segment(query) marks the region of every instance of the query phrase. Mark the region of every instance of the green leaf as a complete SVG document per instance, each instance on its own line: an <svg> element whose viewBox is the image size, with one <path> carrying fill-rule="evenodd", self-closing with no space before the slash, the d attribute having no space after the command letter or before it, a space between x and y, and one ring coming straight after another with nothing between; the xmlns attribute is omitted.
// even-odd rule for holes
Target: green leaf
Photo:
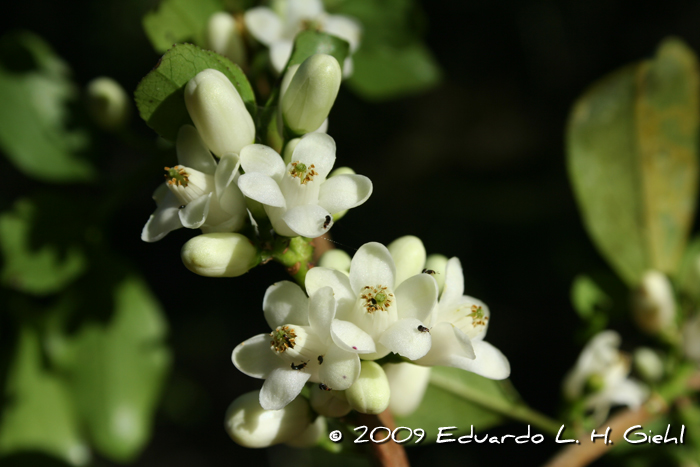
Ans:
<svg viewBox="0 0 700 467"><path fill-rule="evenodd" d="M579 275L574 280L571 291L571 300L574 307L580 317L586 320L591 319L597 311L604 310L610 307L612 303L611 299L588 275Z"/></svg>
<svg viewBox="0 0 700 467"><path fill-rule="evenodd" d="M70 128L71 116L68 105L77 97L77 89L70 79L70 70L42 39L30 32L17 32L0 38L0 122L0 147L12 164L26 175L47 182L66 182L87 181L93 179L95 174L93 166L81 156L89 142L86 131Z"/></svg>
<svg viewBox="0 0 700 467"><path fill-rule="evenodd" d="M187 84L197 73L210 68L215 69L225 74L231 81L237 90L251 115L255 117L257 108L253 91L245 75L240 68L225 57L190 44L179 44L167 51L156 66L139 84L135 92L136 103L141 116L151 128L167 140L175 141L180 126L192 123L184 103L184 89Z"/></svg>
<svg viewBox="0 0 700 467"><path fill-rule="evenodd" d="M428 48L420 42L416 42L400 47L383 45L372 48L363 45L353 56L354 71L348 82L352 89L367 99L376 100L393 98L422 91L439 84L441 77L440 69Z"/></svg>
<svg viewBox="0 0 700 467"><path fill-rule="evenodd" d="M320 53L334 56L343 69L345 59L348 55L349 51L349 44L345 41L335 36L312 30L307 30L298 34L295 38L294 47L286 68L301 63L312 55Z"/></svg>
<svg viewBox="0 0 700 467"><path fill-rule="evenodd" d="M476 433L502 423L505 419L504 415L514 410L519 404L516 397L503 381L494 381L460 369L444 367L432 367L430 382L423 400L418 409L411 415L404 417L396 417L397 426L420 427L426 431L425 442L435 442L440 427L455 426L459 428L451 432L456 437L469 433L472 424Z"/></svg>
<svg viewBox="0 0 700 467"><path fill-rule="evenodd" d="M689 297L693 302L693 309L700 303L700 237L695 237L689 244L686 249L678 271L677 278L678 289Z"/></svg>
<svg viewBox="0 0 700 467"><path fill-rule="evenodd" d="M586 92L576 103L571 114L567 134L568 166L569 174L586 228L594 243L616 272L632 287L636 284L645 270L653 268L673 275L684 250L695 209L698 172L698 72L697 61L693 52L678 39L668 39L661 44L654 59L626 67L606 77Z"/></svg>
<svg viewBox="0 0 700 467"><path fill-rule="evenodd" d="M75 207L79 204L54 195L50 197L40 197L34 200L23 199L16 202L13 210L0 214L0 250L3 260L3 264L0 274L0 282L4 285L24 292L42 295L57 292L73 281L84 271L87 261L80 243L79 228L73 216L80 213ZM50 236L46 237L48 231Z"/></svg>
<svg viewBox="0 0 700 467"><path fill-rule="evenodd" d="M72 465L84 465L90 455L88 448L79 435L78 420L66 387L61 380L44 369L42 359L39 337L35 331L27 327L20 328L16 354L10 369L5 394L7 402L3 407L0 419L0 455L4 456L16 453L36 450L57 457Z"/></svg>
<svg viewBox="0 0 700 467"><path fill-rule="evenodd" d="M150 437L153 416L162 386L170 364L171 355L164 343L167 325L159 305L143 281L133 276L127 276L116 285L113 291L113 310L107 323L89 322L81 327L70 345L72 356L66 369L76 406L87 428L92 444L103 455L118 462L127 462L135 458L145 446Z"/></svg>
<svg viewBox="0 0 700 467"><path fill-rule="evenodd" d="M174 44L190 40L201 46L205 46L205 36L208 19L213 14L223 9L223 3L219 0L163 0L156 11L152 11L146 14L143 19L143 27L148 38L156 51L162 53L166 51Z"/></svg>

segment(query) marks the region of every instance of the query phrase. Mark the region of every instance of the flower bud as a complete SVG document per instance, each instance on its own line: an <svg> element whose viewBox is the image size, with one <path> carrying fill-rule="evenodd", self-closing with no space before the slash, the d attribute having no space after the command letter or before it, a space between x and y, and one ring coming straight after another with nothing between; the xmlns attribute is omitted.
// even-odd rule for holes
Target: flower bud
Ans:
<svg viewBox="0 0 700 467"><path fill-rule="evenodd" d="M388 407L390 398L390 386L386 374L380 365L373 361L362 361L360 375L353 385L345 391L348 402L353 409L361 413L374 414L378 414L384 411Z"/></svg>
<svg viewBox="0 0 700 467"><path fill-rule="evenodd" d="M318 266L335 269L349 275L349 273L351 262L351 257L345 251L337 249L334 249L324 252L319 261Z"/></svg>
<svg viewBox="0 0 700 467"><path fill-rule="evenodd" d="M426 260L426 252L423 243L418 237L409 235L395 240L387 247L396 265L396 276L395 283L397 285L412 276L422 271Z"/></svg>
<svg viewBox="0 0 700 467"><path fill-rule="evenodd" d="M635 293L633 303L633 311L636 322L641 329L651 334L656 334L665 330L674 323L675 315L675 300L671 284L666 276L660 272L656 271L648 271L644 275L640 286Z"/></svg>
<svg viewBox="0 0 700 467"><path fill-rule="evenodd" d="M238 233L216 232L199 235L186 242L182 248L181 255L182 261L189 270L202 276L213 277L235 277L243 274L258 264L260 258L257 250L246 237Z"/></svg>
<svg viewBox="0 0 700 467"><path fill-rule="evenodd" d="M310 403L313 410L323 416L337 418L348 414L352 410L343 391L334 391L336 390L327 391L322 389L317 385L312 385L310 392Z"/></svg>
<svg viewBox="0 0 700 467"><path fill-rule="evenodd" d="M407 416L414 412L419 406L422 400L428 385L430 377L431 368L416 365L409 363L400 363L396 364L385 364L383 367L390 385L391 396L389 404L389 408L394 415L401 416Z"/></svg>
<svg viewBox="0 0 700 467"><path fill-rule="evenodd" d="M214 69L206 69L190 80L185 89L185 101L188 112L201 136L208 147L216 156L220 157L229 153L239 154L242 148L254 142L255 136L255 127L252 117L248 112L237 90L224 74Z"/></svg>
<svg viewBox="0 0 700 467"><path fill-rule="evenodd" d="M283 81L281 104L283 119L285 124L293 133L301 135L314 131L319 128L327 117L336 99L342 78L342 74L340 66L335 58L329 55L321 54L315 54L308 58L298 67L285 91Z"/></svg>
<svg viewBox="0 0 700 467"><path fill-rule="evenodd" d="M245 394L234 400L228 408L225 417L224 426L230 437L239 445L251 448L263 448L279 443L286 442L297 436L309 427L312 419L308 402L304 397L298 397L282 409L278 410L266 410L261 407L259 401L259 391L254 391Z"/></svg>
<svg viewBox="0 0 700 467"><path fill-rule="evenodd" d="M445 273L448 260L446 256L438 254L432 254L427 257L425 265L426 269L435 271L437 273L433 275L437 283L438 288L441 294L444 287L445 281Z"/></svg>
<svg viewBox="0 0 700 467"><path fill-rule="evenodd" d="M640 347L635 350L633 355L635 368L640 375L648 382L655 382L660 381L664 374L664 365L662 360L658 353L652 349L647 347Z"/></svg>
<svg viewBox="0 0 700 467"><path fill-rule="evenodd" d="M223 12L217 12L210 17L207 26L207 42L210 49L232 60L234 63L241 64L245 62L246 55L242 37L234 19L231 14Z"/></svg>
<svg viewBox="0 0 700 467"><path fill-rule="evenodd" d="M325 417L321 416L317 416L314 422L310 424L305 430L285 443L289 446L300 448L307 448L315 446L319 441L321 437L326 435L327 431L327 423Z"/></svg>
<svg viewBox="0 0 700 467"><path fill-rule="evenodd" d="M294 138L289 140L285 146L283 152L283 159L286 166L292 162L292 156L295 149L297 145L301 140L301 138Z"/></svg>
<svg viewBox="0 0 700 467"><path fill-rule="evenodd" d="M123 88L114 80L108 77L98 77L89 82L87 86L87 99L88 111L99 127L107 131L119 130L125 126L131 114L131 107L130 100Z"/></svg>

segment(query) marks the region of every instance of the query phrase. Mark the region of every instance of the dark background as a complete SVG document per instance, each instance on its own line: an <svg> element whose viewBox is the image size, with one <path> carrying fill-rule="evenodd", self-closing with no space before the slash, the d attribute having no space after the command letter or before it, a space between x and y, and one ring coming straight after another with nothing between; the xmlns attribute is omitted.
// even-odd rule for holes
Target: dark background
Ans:
<svg viewBox="0 0 700 467"><path fill-rule="evenodd" d="M580 272L605 273L606 267L583 229L566 175L564 134L569 108L590 83L626 63L651 56L662 38L676 34L700 52L700 2L546 1L481 1L422 1L427 24L426 40L444 71L442 86L423 94L380 104L366 102L344 87L331 114L329 133L337 140L339 165L348 165L374 182L374 194L366 204L350 212L331 233L348 253L369 241L389 242L407 233L420 236L429 252L460 257L465 271L466 292L487 302L493 315L488 340L504 352L512 364L512 382L528 404L554 418L559 417L561 377L573 364L583 342L576 334L579 321L570 304L569 291L573 277ZM237 279L215 280L196 276L181 266L178 249L194 233L182 228L154 245L140 242L142 226L155 207L149 195L162 179L159 172L133 196L112 223L110 240L117 252L137 265L163 304L169 321L174 364L155 423L153 440L136 464L143 466L223 466L255 461L291 466L295 460L270 457L269 451L246 450L232 443L221 427L225 408L237 395L259 388L262 383L239 373L230 362L230 352L240 341L267 329L261 311L263 292L272 282L286 278L282 269L272 263ZM27 28L43 36L72 67L77 84L83 85L97 75L113 76L130 92L158 60L141 28L140 17L156 3L118 0L65 2L28 0L12 4L1 14L2 33L11 28ZM539 465L557 450L552 439L537 446L437 446L408 450L414 465L434 465L437 459L456 465ZM126 149L115 139L103 135L100 145L104 168L119 178L149 155ZM2 189L10 199L33 193L39 185L18 174ZM526 427L513 423L488 432L521 434ZM155 135L136 117L131 126L147 138ZM623 319L611 325L624 333L629 331ZM112 465L98 458L97 465Z"/></svg>

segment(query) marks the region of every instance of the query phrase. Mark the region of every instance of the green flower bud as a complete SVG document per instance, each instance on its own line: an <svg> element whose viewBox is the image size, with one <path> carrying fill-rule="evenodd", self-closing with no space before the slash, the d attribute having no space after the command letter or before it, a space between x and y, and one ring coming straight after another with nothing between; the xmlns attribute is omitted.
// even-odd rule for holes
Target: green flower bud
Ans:
<svg viewBox="0 0 700 467"><path fill-rule="evenodd" d="M114 80L108 77L98 77L89 82L87 86L87 99L88 111L99 127L107 131L114 131L123 128L127 123L131 115L132 110L130 100L123 88Z"/></svg>
<svg viewBox="0 0 700 467"><path fill-rule="evenodd" d="M298 397L281 410L266 410L261 407L259 401L259 391L253 391L239 397L231 403L226 412L224 424L226 430L230 437L239 445L251 448L262 448L289 441L298 436L308 428L311 422L310 408L307 400L302 397Z"/></svg>
<svg viewBox="0 0 700 467"><path fill-rule="evenodd" d="M310 392L310 403L313 410L319 414L328 417L338 418L346 415L352 410L348 402L344 391L334 391L336 390L327 391L322 389L317 385L312 385Z"/></svg>
<svg viewBox="0 0 700 467"><path fill-rule="evenodd" d="M640 347L635 350L633 355L635 368L640 375L648 382L655 382L660 381L664 374L664 365L662 360L658 353L652 349L647 347Z"/></svg>
<svg viewBox="0 0 700 467"><path fill-rule="evenodd" d="M303 432L286 442L287 445L298 448L307 448L315 446L319 441L322 436L326 436L327 432L327 423L325 417L321 416L317 416L315 421L308 426Z"/></svg>
<svg viewBox="0 0 700 467"><path fill-rule="evenodd" d="M185 101L188 112L201 136L208 147L216 156L220 157L229 153L239 154L242 148L254 142L255 136L255 127L252 117L248 112L237 90L224 74L214 69L206 69L190 80L185 89Z"/></svg>
<svg viewBox="0 0 700 467"><path fill-rule="evenodd" d="M349 273L351 262L351 257L345 251L337 249L333 249L325 252L321 257L319 261L318 266L335 269L349 275Z"/></svg>
<svg viewBox="0 0 700 467"><path fill-rule="evenodd" d="M238 64L243 64L246 59L246 53L241 34L235 20L231 14L223 12L217 12L210 17L207 26L207 44L210 49L228 58Z"/></svg>
<svg viewBox="0 0 700 467"><path fill-rule="evenodd" d="M200 275L210 277L235 277L243 274L259 263L260 257L257 250L246 236L237 233L217 232L199 235L186 242L182 249L181 254L182 261L189 270Z"/></svg>
<svg viewBox="0 0 700 467"><path fill-rule="evenodd" d="M396 265L396 285L397 285L412 276L421 272L424 268L426 260L426 252L423 243L418 237L409 235L395 240L387 247Z"/></svg>
<svg viewBox="0 0 700 467"><path fill-rule="evenodd" d="M446 266L449 259L446 256L438 254L432 254L427 257L425 265L426 269L435 271L437 273L433 275L438 285L438 288L441 294L444 287Z"/></svg>
<svg viewBox="0 0 700 467"><path fill-rule="evenodd" d="M361 361L361 369L359 377L351 387L345 391L348 402L353 409L361 413L374 414L378 414L384 411L388 407L390 398L390 386L386 374L380 365L373 361Z"/></svg>
<svg viewBox="0 0 700 467"><path fill-rule="evenodd" d="M431 368L416 365L409 363L399 363L397 364L385 364L383 367L389 382L391 393L389 408L394 416L407 416L411 414L419 407L429 383Z"/></svg>
<svg viewBox="0 0 700 467"><path fill-rule="evenodd" d="M319 128L327 117L336 99L342 78L342 74L340 66L335 58L329 55L321 54L315 54L305 60L295 72L286 89L283 80L281 104L283 119L286 126L294 133L300 135L312 132Z"/></svg>

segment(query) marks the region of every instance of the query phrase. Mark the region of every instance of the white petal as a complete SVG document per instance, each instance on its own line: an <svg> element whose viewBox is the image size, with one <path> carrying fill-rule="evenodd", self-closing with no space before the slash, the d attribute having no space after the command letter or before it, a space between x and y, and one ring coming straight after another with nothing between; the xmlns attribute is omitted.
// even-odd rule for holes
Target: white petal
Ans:
<svg viewBox="0 0 700 467"><path fill-rule="evenodd" d="M408 318L406 319L401 319L389 327L382 335L379 340L380 343L393 352L412 360L416 360L426 355L430 349L431 345L431 337L430 332L422 332L417 327L422 326L422 322L414 318Z"/></svg>
<svg viewBox="0 0 700 467"><path fill-rule="evenodd" d="M217 198L221 199L225 190L228 188L235 179L238 174L238 170L240 166L239 156L235 154L229 153L222 156L214 174L215 176L215 187Z"/></svg>
<svg viewBox="0 0 700 467"><path fill-rule="evenodd" d="M267 378L270 373L275 369L287 366L286 362L277 355L271 348L271 339L269 334L259 334L247 340L240 344L233 350L232 357L232 361L236 368L245 374L252 377L262 379Z"/></svg>
<svg viewBox="0 0 700 467"><path fill-rule="evenodd" d="M634 409L638 408L646 399L649 393L647 388L638 381L631 379L627 379L620 382L614 389L614 391L610 391L610 402L628 406Z"/></svg>
<svg viewBox="0 0 700 467"><path fill-rule="evenodd" d="M361 246L355 254L351 262L350 275L350 282L353 292L358 294L363 287L381 285L393 289L395 281L395 266L391 255L386 247L376 242L371 242Z"/></svg>
<svg viewBox="0 0 700 467"><path fill-rule="evenodd" d="M292 155L292 161L301 161L308 167L313 164L318 177L325 179L330 172L335 162L336 145L332 137L323 133L307 133L299 142L295 148Z"/></svg>
<svg viewBox="0 0 700 467"><path fill-rule="evenodd" d="M284 197L277 183L271 178L263 174L253 172L241 175L238 181L238 185L242 193L247 197L266 205L276 207L285 208L286 204Z"/></svg>
<svg viewBox="0 0 700 467"><path fill-rule="evenodd" d="M452 304L456 303L462 296L464 292L464 279L461 264L457 257L453 257L447 262L445 274L445 283L442 295L440 299L441 308L448 307Z"/></svg>
<svg viewBox="0 0 700 467"><path fill-rule="evenodd" d="M298 235L313 238L323 235L328 229L323 227L326 222L326 216L330 215L326 210L319 206L314 204L310 204L295 207L286 211L282 218L289 228Z"/></svg>
<svg viewBox="0 0 700 467"><path fill-rule="evenodd" d="M375 344L371 336L351 322L335 319L331 322L331 335L335 344L341 348L349 352L366 354L375 352L376 348Z"/></svg>
<svg viewBox="0 0 700 467"><path fill-rule="evenodd" d="M246 173L259 172L279 182L286 171L286 167L280 155L271 148L265 145L259 144L254 144L244 147L241 151L240 158L242 167Z"/></svg>
<svg viewBox="0 0 700 467"><path fill-rule="evenodd" d="M472 348L470 353L467 348L465 352L465 342L460 340L461 336L455 330L455 326L447 322L441 322L430 329L432 344L429 352L417 362L422 365L429 366L459 366L454 362L459 362L463 360L472 360L476 357Z"/></svg>
<svg viewBox="0 0 700 467"><path fill-rule="evenodd" d="M293 42L288 40L277 40L269 46L270 59L274 69L278 72L281 72L285 67L291 55L293 48Z"/></svg>
<svg viewBox="0 0 700 467"><path fill-rule="evenodd" d="M320 186L319 199L319 205L332 214L361 205L368 199L373 190L372 182L366 176L345 174L332 177L328 179Z"/></svg>
<svg viewBox="0 0 700 467"><path fill-rule="evenodd" d="M274 330L276 327L287 324L303 325L309 325L308 316L309 304L308 299L302 289L296 284L289 281L281 281L270 286L266 291L263 301L264 316L270 328Z"/></svg>
<svg viewBox="0 0 700 467"><path fill-rule="evenodd" d="M455 338L460 346L464 355L468 358L472 360L476 358L476 354L474 348L474 342L469 336L456 326L452 326L452 330Z"/></svg>
<svg viewBox="0 0 700 467"><path fill-rule="evenodd" d="M415 318L427 324L431 312L437 303L438 290L436 281L428 274L417 274L407 279L399 285L395 292L399 318Z"/></svg>
<svg viewBox="0 0 700 467"><path fill-rule="evenodd" d="M282 22L277 14L267 7L255 7L246 11L244 17L245 25L252 35L260 42L268 46L279 39L281 36L283 27Z"/></svg>
<svg viewBox="0 0 700 467"><path fill-rule="evenodd" d="M396 268L396 284L397 286L407 279L415 275L420 274L425 267L426 261L426 251L422 241L416 236L408 235L396 239L386 246L394 260Z"/></svg>
<svg viewBox="0 0 700 467"><path fill-rule="evenodd" d="M172 231L182 227L182 224L179 217L179 202L175 196L166 188L167 192L161 199L162 201L153 214L149 218L142 231L141 240L148 242L154 242L159 240ZM157 191L158 196L162 194Z"/></svg>
<svg viewBox="0 0 700 467"><path fill-rule="evenodd" d="M510 373L510 365L508 359L497 348L485 341L473 342L474 350L476 354L476 359L465 361L461 368L475 373L490 379L501 380L509 377Z"/></svg>
<svg viewBox="0 0 700 467"><path fill-rule="evenodd" d="M324 22L324 31L341 38L348 42L350 46L350 54L354 53L358 46L360 40L361 26L357 21L349 17L341 15L329 15Z"/></svg>
<svg viewBox="0 0 700 467"><path fill-rule="evenodd" d="M324 8L321 0L293 0L286 2L286 15L289 21L299 21L303 19L313 19L324 13Z"/></svg>
<svg viewBox="0 0 700 467"><path fill-rule="evenodd" d="M315 267L308 271L305 281L306 289L307 293L311 296L322 287L329 286L333 289L334 296L337 306L336 314L344 314L340 318L346 319L345 314L351 311L356 299L355 295L351 290L348 276L339 271L333 269L322 267Z"/></svg>
<svg viewBox="0 0 700 467"><path fill-rule="evenodd" d="M202 139L199 133L193 125L183 125L178 131L176 143L176 152L179 165L193 168L207 174L214 174L217 169L217 165L216 161Z"/></svg>
<svg viewBox="0 0 700 467"><path fill-rule="evenodd" d="M310 298L308 320L313 331L318 335L322 342L328 342L330 335L330 329L331 323L335 316L336 306L332 287L326 286L316 291Z"/></svg>
<svg viewBox="0 0 700 467"><path fill-rule="evenodd" d="M349 388L359 376L361 367L359 357L356 353L346 351L335 345L331 345L324 356L324 360L319 370L319 379L329 387L335 390L344 390Z"/></svg>
<svg viewBox="0 0 700 467"><path fill-rule="evenodd" d="M353 75L354 69L354 64L353 60L351 56L349 56L345 58L343 65L343 78L346 79Z"/></svg>
<svg viewBox="0 0 700 467"><path fill-rule="evenodd" d="M297 371L285 368L277 368L271 372L263 385L260 394L260 406L267 410L278 410L283 408L298 396L311 375L303 371Z"/></svg>
<svg viewBox="0 0 700 467"><path fill-rule="evenodd" d="M181 222L184 227L193 229L201 227L205 222L208 214L213 193L209 193L194 200L187 204L184 208L179 210L179 217Z"/></svg>
<svg viewBox="0 0 700 467"><path fill-rule="evenodd" d="M152 197L156 203L157 206L160 206L164 201L168 193L172 193L170 189L168 188L167 183L162 183L153 191Z"/></svg>

